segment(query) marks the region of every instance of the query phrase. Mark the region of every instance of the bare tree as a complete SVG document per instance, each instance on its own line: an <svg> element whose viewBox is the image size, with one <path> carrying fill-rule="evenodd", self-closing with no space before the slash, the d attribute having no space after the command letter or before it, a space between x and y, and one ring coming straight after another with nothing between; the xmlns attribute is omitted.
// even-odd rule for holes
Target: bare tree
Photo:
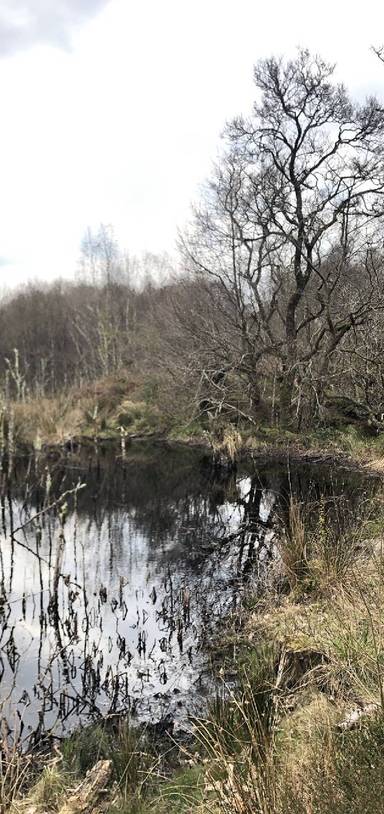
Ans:
<svg viewBox="0 0 384 814"><path fill-rule="evenodd" d="M256 404L260 395L260 381L269 365L279 384L279 410L281 423L289 423L300 410L300 399L311 391L317 403L334 354L346 335L363 324L372 307L382 307L374 258L382 244L381 225L383 215L384 167L383 145L384 111L373 97L361 105L352 103L344 87L332 82L334 67L302 50L293 62L274 58L263 60L256 66L254 76L259 95L251 116L234 120L227 128L228 150L208 189L206 204L196 211L193 228L182 240L184 256L190 269L216 280L234 315L235 326L228 325L228 333L236 337L239 370L246 373Z"/></svg>
<svg viewBox="0 0 384 814"><path fill-rule="evenodd" d="M101 224L95 233L88 227L81 243L80 270L81 277L84 281L95 285L108 286L121 279L122 269L122 260L117 241L114 236L113 229L110 225Z"/></svg>

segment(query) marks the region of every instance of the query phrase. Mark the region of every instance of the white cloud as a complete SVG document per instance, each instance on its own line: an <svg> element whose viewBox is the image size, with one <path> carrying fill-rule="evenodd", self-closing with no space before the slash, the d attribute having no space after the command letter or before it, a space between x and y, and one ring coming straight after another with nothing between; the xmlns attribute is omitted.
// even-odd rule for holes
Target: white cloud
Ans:
<svg viewBox="0 0 384 814"><path fill-rule="evenodd" d="M338 73L355 93L384 89L384 67L370 51L371 43L384 40L384 8L379 0L366 0L363 10L358 2L324 0L321 9L301 0L277 0L269 4L256 0L150 0L112 0L108 3L48 0L30 0L28 5L9 0L8 7L21 13L20 30L28 13L45 22L41 29L50 33L33 40L33 25L23 48L0 61L2 121L0 132L0 255L9 261L0 268L0 284L36 276L47 278L74 273L81 237L88 225L95 227L102 221L113 224L122 245L133 252L173 250L177 226L182 226L188 216L190 201L198 196L199 186L209 171L226 118L249 108L253 99L252 66L259 57L272 53L293 53L297 45L307 46L339 64ZM64 42L71 33L71 50L53 47ZM2 0L2 18L10 23ZM91 12L100 11L91 19Z"/></svg>
<svg viewBox="0 0 384 814"><path fill-rule="evenodd" d="M41 43L45 43L65 48L69 46L72 29L94 15L106 4L109 0L2 0L0 11L0 55L8 54Z"/></svg>

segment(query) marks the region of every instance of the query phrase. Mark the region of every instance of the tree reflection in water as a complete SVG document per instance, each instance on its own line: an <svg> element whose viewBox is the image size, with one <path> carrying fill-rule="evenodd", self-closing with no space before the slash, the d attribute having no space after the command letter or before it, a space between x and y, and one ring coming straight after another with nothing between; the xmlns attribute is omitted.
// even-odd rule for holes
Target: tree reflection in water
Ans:
<svg viewBox="0 0 384 814"><path fill-rule="evenodd" d="M287 511L291 494L310 505L322 494L329 499L346 494L352 507L364 491L373 487L354 474L322 467L288 467L287 463L246 466L235 474L218 474L201 451L139 444L130 448L124 461L112 450L98 452L83 450L62 461L31 459L17 462L11 485L5 483L1 497L0 597L0 712L10 736L30 745L51 732L60 737L80 722L126 709L141 718L157 718L169 711L182 717L200 708L211 685L205 651L218 619L238 603L247 581L261 582L272 553L276 526ZM55 503L69 489L74 491Z"/></svg>

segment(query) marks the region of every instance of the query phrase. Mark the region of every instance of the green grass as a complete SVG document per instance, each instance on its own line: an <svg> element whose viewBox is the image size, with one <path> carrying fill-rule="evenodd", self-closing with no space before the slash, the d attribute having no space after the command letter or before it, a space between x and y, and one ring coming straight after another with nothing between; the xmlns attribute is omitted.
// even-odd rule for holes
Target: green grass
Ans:
<svg viewBox="0 0 384 814"><path fill-rule="evenodd" d="M286 810L295 814L305 814L309 811L321 814L381 814L383 810L384 780L384 762L383 758L384 740L384 718L380 715L377 719L366 722L355 730L343 734L333 730L324 733L325 737L317 743L301 782L291 777L282 790L282 800Z"/></svg>
<svg viewBox="0 0 384 814"><path fill-rule="evenodd" d="M186 814L197 809L204 799L205 791L204 770L202 765L194 765L176 771L171 778L160 783L155 793L144 800L122 799L110 808L108 814Z"/></svg>
<svg viewBox="0 0 384 814"><path fill-rule="evenodd" d="M112 761L114 779L118 784L121 794L125 798L129 798L132 789L137 798L144 797L151 791L153 784L157 784L159 761L158 755L146 736L145 732L136 726L132 726L128 719L122 719L113 725L107 722L80 730L63 742L61 749L65 769L82 777L98 760L107 759Z"/></svg>

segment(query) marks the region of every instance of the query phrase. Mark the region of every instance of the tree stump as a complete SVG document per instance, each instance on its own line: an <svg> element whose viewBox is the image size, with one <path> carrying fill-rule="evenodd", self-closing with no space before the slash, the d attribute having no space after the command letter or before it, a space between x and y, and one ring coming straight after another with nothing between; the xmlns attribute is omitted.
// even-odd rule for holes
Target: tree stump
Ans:
<svg viewBox="0 0 384 814"><path fill-rule="evenodd" d="M64 805L59 810L59 814L81 814L92 810L97 803L101 795L103 794L112 774L112 762L109 760L100 760L88 771L84 779L72 793Z"/></svg>

